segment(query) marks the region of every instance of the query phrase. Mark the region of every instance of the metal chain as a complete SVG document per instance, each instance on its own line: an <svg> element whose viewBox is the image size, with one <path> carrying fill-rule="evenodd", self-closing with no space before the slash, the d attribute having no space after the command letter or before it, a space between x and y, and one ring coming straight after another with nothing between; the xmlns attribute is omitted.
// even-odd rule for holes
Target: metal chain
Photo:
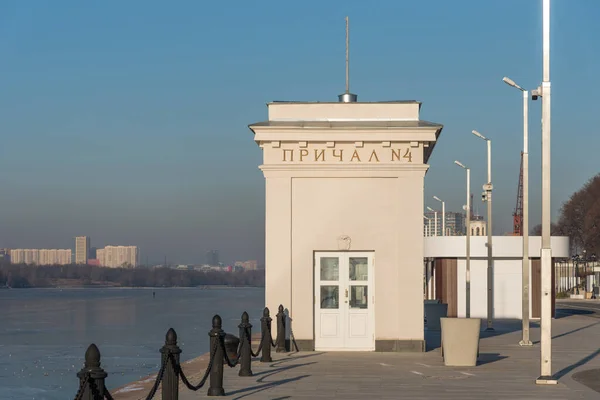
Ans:
<svg viewBox="0 0 600 400"><path fill-rule="evenodd" d="M265 335L266 337L266 332L263 332L261 338L259 346L256 353L255 354L252 350L251 344L249 339L249 342L250 350L252 357L258 357L260 354L263 346Z"/></svg>
<svg viewBox="0 0 600 400"><path fill-rule="evenodd" d="M76 395L74 400L81 400L85 390L85 388L87 384L90 377L90 373L86 373L83 381L80 381L80 384L79 389Z"/></svg>
<svg viewBox="0 0 600 400"><path fill-rule="evenodd" d="M237 359L236 359L235 363L232 363L229 358L225 347L224 341L224 337L222 335L219 340L224 356L225 361L228 366L232 368L238 365L240 361L240 351L238 351ZM240 348L241 350L241 345Z"/></svg>
<svg viewBox="0 0 600 400"><path fill-rule="evenodd" d="M189 390L196 391L204 386L210 374L216 354L217 346L221 346L224 355L224 359L228 366L232 368L240 364L243 341L247 340L250 347L250 351L253 357L258 357L262 349L266 332L262 333L261 341L256 353L252 351L250 338L248 332L248 328L243 328L242 335L238 349L236 362L232 363L230 360L226 350L223 335L216 340L212 350L209 363L203 377L197 385L192 385L184 374L181 364L177 362L171 353L168 353L166 362L162 364L153 386L145 400L152 400L156 393L163 378L168 363L172 363L177 376L181 378L182 382ZM85 389L88 383L94 400L114 400L109 391L105 390L104 396L100 397L98 388L88 372L80 383L79 389L74 400L82 400ZM273 341L270 329L268 328L270 344L274 347L278 344Z"/></svg>
<svg viewBox="0 0 600 400"><path fill-rule="evenodd" d="M95 381L90 375L89 378L89 384L92 395L94 400L104 400L102 396L99 393L98 387L96 386Z"/></svg>
<svg viewBox="0 0 600 400"><path fill-rule="evenodd" d="M214 341L216 342L211 350L209 363L206 370L204 375L200 381L197 385L192 385L189 381L185 375L181 366L181 364L174 365L176 372L181 378L181 379L184 384L189 390L196 391L203 387L207 380L210 375L210 371L212 370L213 362L215 357L218 344L218 341ZM175 362L175 360L172 361Z"/></svg>
<svg viewBox="0 0 600 400"><path fill-rule="evenodd" d="M290 326L290 334L292 341L293 344L296 350L296 352L300 352L300 351L296 342L295 337L293 331Z"/></svg>
<svg viewBox="0 0 600 400"><path fill-rule="evenodd" d="M269 337L271 344L272 347L276 347L277 345L277 340L275 341L273 341L272 337L272 333L270 324L269 323L267 327L269 332Z"/></svg>
<svg viewBox="0 0 600 400"><path fill-rule="evenodd" d="M247 333L247 328L244 328L242 331L242 336L241 334L240 341L238 346L237 357L238 361L240 360L243 347L244 340L247 339L248 334Z"/></svg>
<svg viewBox="0 0 600 400"><path fill-rule="evenodd" d="M146 398L146 400L152 400L157 391L161 381L162 381L166 366L172 356L170 352L169 354L168 352L167 359L162 365L157 375L157 378L150 392Z"/></svg>

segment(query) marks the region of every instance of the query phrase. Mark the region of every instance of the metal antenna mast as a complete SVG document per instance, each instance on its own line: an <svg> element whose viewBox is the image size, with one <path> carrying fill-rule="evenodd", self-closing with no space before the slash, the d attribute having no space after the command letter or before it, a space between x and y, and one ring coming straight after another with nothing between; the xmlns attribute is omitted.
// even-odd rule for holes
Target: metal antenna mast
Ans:
<svg viewBox="0 0 600 400"><path fill-rule="evenodd" d="M357 102L357 95L350 93L349 88L349 18L347 15L345 19L346 25L346 54L345 61L346 73L345 90L344 94L338 96L340 102Z"/></svg>
<svg viewBox="0 0 600 400"><path fill-rule="evenodd" d="M345 19L346 25L346 76L346 80L345 89L346 87L345 93L349 93L349 19L347 15Z"/></svg>

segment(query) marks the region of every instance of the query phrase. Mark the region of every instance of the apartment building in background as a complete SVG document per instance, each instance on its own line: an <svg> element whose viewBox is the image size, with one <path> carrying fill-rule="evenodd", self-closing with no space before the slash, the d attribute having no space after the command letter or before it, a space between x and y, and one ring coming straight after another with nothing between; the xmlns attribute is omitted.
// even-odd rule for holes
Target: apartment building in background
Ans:
<svg viewBox="0 0 600 400"><path fill-rule="evenodd" d="M89 258L90 252L90 238L87 236L79 236L75 238L75 264L86 264Z"/></svg>
<svg viewBox="0 0 600 400"><path fill-rule="evenodd" d="M213 266L218 266L219 264L219 251L217 250L210 250L206 252L205 257L205 261L206 265Z"/></svg>
<svg viewBox="0 0 600 400"><path fill-rule="evenodd" d="M49 265L66 265L71 264L72 251L69 249L12 249L10 253L11 264Z"/></svg>
<svg viewBox="0 0 600 400"><path fill-rule="evenodd" d="M110 245L105 247L102 249L97 249L96 254L99 266L115 268L120 267L136 267L138 264L139 251L137 246L114 246Z"/></svg>
<svg viewBox="0 0 600 400"><path fill-rule="evenodd" d="M234 267L240 267L244 269L242 270L256 270L258 265L258 261L256 260L249 260L247 261L237 261L234 263Z"/></svg>
<svg viewBox="0 0 600 400"><path fill-rule="evenodd" d="M3 262L10 262L10 249L4 248L5 249L0 249L0 263Z"/></svg>
<svg viewBox="0 0 600 400"><path fill-rule="evenodd" d="M445 235L442 235L443 230L442 217L442 211L437 211L437 227L436 224L435 212L427 212L423 214L425 215L424 222L424 236L461 236L466 234L466 214L450 211L445 213Z"/></svg>

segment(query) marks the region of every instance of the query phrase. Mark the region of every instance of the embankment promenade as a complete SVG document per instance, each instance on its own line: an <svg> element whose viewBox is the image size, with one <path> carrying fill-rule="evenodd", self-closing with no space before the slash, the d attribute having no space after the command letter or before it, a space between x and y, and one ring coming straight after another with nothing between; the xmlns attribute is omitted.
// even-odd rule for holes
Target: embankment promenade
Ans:
<svg viewBox="0 0 600 400"><path fill-rule="evenodd" d="M273 353L273 363L261 363L256 360L252 363L253 377L238 377L238 368L225 367L224 386L226 398L264 399L283 398L329 398L362 399L367 397L382 399L507 399L597 399L600 394L600 362L598 342L600 335L600 315L562 314L553 321L553 372L559 384L546 386L534 384L540 370L539 323L532 323L531 336L534 346L529 348L520 347L520 321L497 321L495 333L482 332L479 361L476 367L457 368L444 366L439 349L439 333L427 332L428 347L425 353L325 352ZM115 400L138 400L146 397L155 379L156 374L112 391ZM209 360L208 353L181 365L194 384L202 377ZM206 387L192 393L181 384L179 398L183 400L207 398ZM258 340L253 338L253 348L257 346ZM160 390L155 398L160 400Z"/></svg>

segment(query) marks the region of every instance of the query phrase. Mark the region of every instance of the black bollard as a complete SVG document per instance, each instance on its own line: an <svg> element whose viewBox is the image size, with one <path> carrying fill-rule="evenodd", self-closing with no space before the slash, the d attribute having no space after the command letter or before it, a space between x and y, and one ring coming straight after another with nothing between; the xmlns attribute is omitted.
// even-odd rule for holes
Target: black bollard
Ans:
<svg viewBox="0 0 600 400"><path fill-rule="evenodd" d="M107 377L107 373L100 367L100 353L98 348L95 344L91 344L86 351L84 366L77 374L77 376L80 380L80 392L83 392L80 399L85 400L93 400L97 398L104 398L105 392L105 378Z"/></svg>
<svg viewBox="0 0 600 400"><path fill-rule="evenodd" d="M166 335L165 345L160 349L162 366L166 364L162 381L162 400L177 400L178 398L179 378L175 366L179 365L181 350L177 345L177 335L174 329L170 328ZM168 359L172 356L172 361Z"/></svg>
<svg viewBox="0 0 600 400"><path fill-rule="evenodd" d="M224 359L223 348L221 342L224 339L225 333L222 329L222 320L219 315L215 315L212 320L213 329L209 332L211 352L212 367L210 373L210 386L208 390L208 396L224 396L223 379Z"/></svg>
<svg viewBox="0 0 600 400"><path fill-rule="evenodd" d="M278 309L278 312L276 316L277 320L277 331L276 352L286 352L285 325L285 320L286 316L284 312L284 308L281 304Z"/></svg>
<svg viewBox="0 0 600 400"><path fill-rule="evenodd" d="M272 362L271 353L272 336L271 335L271 324L272 320L269 309L265 307L261 321L261 334L262 340L261 344L262 348L261 362Z"/></svg>
<svg viewBox="0 0 600 400"><path fill-rule="evenodd" d="M251 330L252 326L249 320L249 316L247 312L243 312L241 319L241 323L238 325L240 334L241 346L241 351L240 356L241 358L239 376L253 376L251 368L251 360L252 356L251 349Z"/></svg>

